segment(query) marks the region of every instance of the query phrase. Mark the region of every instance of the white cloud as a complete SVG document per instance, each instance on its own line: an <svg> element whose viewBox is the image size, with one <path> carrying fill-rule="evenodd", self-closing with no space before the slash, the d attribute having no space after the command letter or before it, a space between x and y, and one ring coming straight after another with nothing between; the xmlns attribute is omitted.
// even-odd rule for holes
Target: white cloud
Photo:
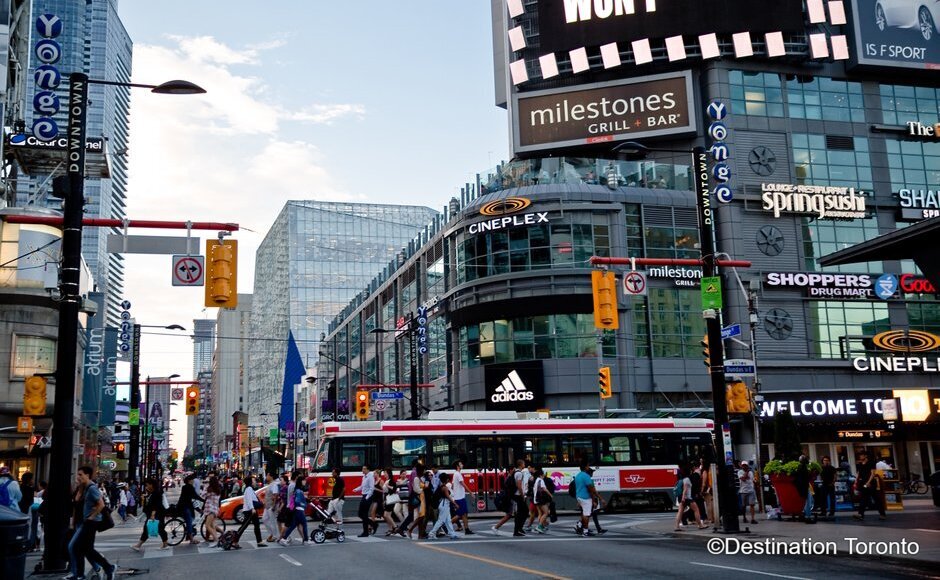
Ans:
<svg viewBox="0 0 940 580"><path fill-rule="evenodd" d="M364 118L366 111L364 106L356 104L315 104L300 111L286 114L286 118L293 120L308 122L319 124L331 124L336 120L346 117L354 117L361 121Z"/></svg>

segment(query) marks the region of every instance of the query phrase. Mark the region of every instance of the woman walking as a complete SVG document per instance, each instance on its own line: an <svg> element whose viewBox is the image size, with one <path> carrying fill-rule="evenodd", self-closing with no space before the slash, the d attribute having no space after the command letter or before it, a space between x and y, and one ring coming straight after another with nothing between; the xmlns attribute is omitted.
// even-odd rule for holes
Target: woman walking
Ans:
<svg viewBox="0 0 940 580"><path fill-rule="evenodd" d="M547 530L548 526L548 520L550 513L550 505L553 499L553 495L548 489L542 468L537 467L534 473L533 496L536 507L537 513L538 524L535 531L540 534L544 534Z"/></svg>
<svg viewBox="0 0 940 580"><path fill-rule="evenodd" d="M438 531L443 528L451 539L455 540L459 538L455 530L451 521L451 506L456 507L456 503L452 498L452 493L447 484L450 480L450 475L446 473L441 473L439 477L440 479L440 484L434 494L434 499L438 504L438 518L435 524L426 537L429 540L434 540Z"/></svg>
<svg viewBox="0 0 940 580"><path fill-rule="evenodd" d="M409 539L413 539L412 534L413 530L417 527L419 540L425 538L427 507L425 491L430 484L424 465L420 463L416 465L416 475L414 478L410 496L418 498L417 508L416 506L414 520L408 528L407 533Z"/></svg>
<svg viewBox="0 0 940 580"><path fill-rule="evenodd" d="M169 548L168 543L168 537L165 528L165 518L167 506L166 500L161 487L158 481L152 478L148 478L145 482L145 489L148 496L143 508L143 513L148 519L157 521L158 533L162 541L161 550L165 550ZM131 546L133 550L140 552L144 543L149 538L147 522L145 523L139 542Z"/></svg>
<svg viewBox="0 0 940 580"><path fill-rule="evenodd" d="M127 522L128 494L125 483L118 483L118 513L122 520L122 524Z"/></svg>
<svg viewBox="0 0 940 580"><path fill-rule="evenodd" d="M241 511L242 511L243 521L237 533L232 545L232 549L241 549L240 542L241 537L250 524L252 524L257 547L267 547L262 539L258 511L262 506L253 487L253 475L247 475L244 479L243 501Z"/></svg>
<svg viewBox="0 0 940 580"><path fill-rule="evenodd" d="M207 485L203 510L205 518L205 524L207 540L211 542L210 547L217 545L218 540L216 524L219 514L222 489L217 477L213 476L209 480Z"/></svg>
<svg viewBox="0 0 940 580"><path fill-rule="evenodd" d="M295 479L292 496L288 499L288 506L292 512L293 519L278 542L285 547L291 543L290 536L295 529L302 526L303 534L302 545L310 545L309 535L305 512L307 503L306 490L304 484L304 478L302 474L298 474Z"/></svg>
<svg viewBox="0 0 940 580"><path fill-rule="evenodd" d="M205 501L198 494L193 484L195 478L195 474L188 474L184 480L180 496L177 502L177 507L181 514L184 520L186 528L186 538L194 545L199 543L196 537L196 532L193 525L195 511L194 500Z"/></svg>

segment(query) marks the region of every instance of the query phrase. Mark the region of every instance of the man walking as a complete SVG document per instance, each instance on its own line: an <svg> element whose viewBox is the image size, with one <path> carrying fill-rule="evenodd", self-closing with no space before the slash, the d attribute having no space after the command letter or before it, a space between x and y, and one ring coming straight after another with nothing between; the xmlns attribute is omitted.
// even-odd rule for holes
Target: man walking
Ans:
<svg viewBox="0 0 940 580"><path fill-rule="evenodd" d="M69 544L72 570L75 579L84 579L85 560L86 558L93 564L101 567L105 572L107 580L113 580L116 567L108 562L94 547L95 537L102 518L101 514L105 508L105 503L98 486L92 481L93 469L88 466L83 466L78 469L77 482L82 495L81 522L76 521L75 530L73 537Z"/></svg>
<svg viewBox="0 0 940 580"><path fill-rule="evenodd" d="M580 510L580 523L576 528L576 533L585 537L593 535L589 529L589 524L595 502L600 502L593 479L589 473L589 467L586 460L582 460L579 467L580 471L574 478L576 489L576 497Z"/></svg>
<svg viewBox="0 0 940 580"><path fill-rule="evenodd" d="M741 501L742 508L744 512L744 523L748 523L747 516L747 508L750 507L751 517L751 524L758 524L755 516L756 494L754 484L754 474L751 472L749 463L743 460L740 465L741 469L737 471L737 476L739 483L738 493Z"/></svg>
<svg viewBox="0 0 940 580"><path fill-rule="evenodd" d="M531 477L524 460L520 459L516 461L516 469L513 476L516 488L513 498L515 508L514 525L514 537L521 537L526 535L523 530L528 514L528 507L526 501L526 492L528 481Z"/></svg>
<svg viewBox="0 0 940 580"><path fill-rule="evenodd" d="M820 500L819 507L820 515L833 518L836 506L835 487L835 482L837 475L837 471L835 467L831 465L831 460L829 456L822 457L821 483L819 490Z"/></svg>
<svg viewBox="0 0 940 580"><path fill-rule="evenodd" d="M327 510L327 515L331 517L336 524L343 525L343 511L345 500L345 483L340 475L340 468L334 468L332 472L333 485L331 492L331 500L328 505Z"/></svg>
<svg viewBox="0 0 940 580"><path fill-rule="evenodd" d="M452 497L455 507L455 514L452 521L456 522L461 521L465 535L470 535L474 533L469 526L468 509L468 505L466 497L467 492L464 478L462 474L463 462L458 459L454 464L455 472L452 477Z"/></svg>
<svg viewBox="0 0 940 580"><path fill-rule="evenodd" d="M360 485L352 491L361 493L361 499L358 511L358 515L361 520L363 531L358 537L369 537L372 527L372 522L369 516L369 512L375 487L375 483L373 475L371 474L369 465L363 465L362 470L363 477Z"/></svg>
<svg viewBox="0 0 940 580"><path fill-rule="evenodd" d="M857 477L856 482L857 488L861 496L859 510L858 514L852 516L856 519L863 521L866 509L874 502L878 510L880 520L885 520L886 516L884 504L876 500L878 496L878 486L879 482L875 472L874 466L866 453L863 452L859 454L860 462L857 467Z"/></svg>
<svg viewBox="0 0 940 580"><path fill-rule="evenodd" d="M268 532L267 542L274 542L278 540L280 536L280 532L277 519L280 508L279 504L280 496L279 482L270 471L265 478L266 490L263 502L264 510L262 517L262 523Z"/></svg>

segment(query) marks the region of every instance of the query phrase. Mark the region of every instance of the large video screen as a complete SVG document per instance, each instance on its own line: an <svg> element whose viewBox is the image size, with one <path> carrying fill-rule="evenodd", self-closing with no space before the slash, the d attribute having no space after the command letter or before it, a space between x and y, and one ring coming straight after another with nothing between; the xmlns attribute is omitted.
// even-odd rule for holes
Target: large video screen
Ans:
<svg viewBox="0 0 940 580"><path fill-rule="evenodd" d="M933 0L852 0L852 14L855 37L856 60L860 65L883 66L924 69L940 69L940 2Z"/></svg>
<svg viewBox="0 0 940 580"><path fill-rule="evenodd" d="M663 38L679 35L696 36L709 33L728 34L747 31L754 33L804 30L803 0L538 0L540 49L544 52L560 52L582 47L598 46L614 42L630 42L644 38Z"/></svg>

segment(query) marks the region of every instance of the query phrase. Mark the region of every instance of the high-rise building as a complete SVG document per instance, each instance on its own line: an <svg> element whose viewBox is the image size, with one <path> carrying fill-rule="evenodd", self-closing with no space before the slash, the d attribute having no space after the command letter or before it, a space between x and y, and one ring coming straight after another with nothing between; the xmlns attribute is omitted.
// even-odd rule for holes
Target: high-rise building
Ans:
<svg viewBox="0 0 940 580"><path fill-rule="evenodd" d="M194 319L193 348L193 377L197 376L201 372L211 370L213 353L215 349L216 320L206 319Z"/></svg>
<svg viewBox="0 0 940 580"><path fill-rule="evenodd" d="M193 319L193 379L199 381L200 393L200 411L198 415L191 417L187 436L187 448L193 453L201 454L204 450L204 444L212 418L209 412L211 405L211 400L213 356L215 350L216 320L208 319Z"/></svg>
<svg viewBox="0 0 940 580"><path fill-rule="evenodd" d="M233 449L233 414L238 411L246 411L248 402L247 392L248 376L248 358L252 345L250 338L250 319L252 304L252 294L238 294L238 306L233 309L222 308L218 310L217 323L218 334L212 364L211 397L213 403L211 421L210 445L212 454Z"/></svg>
<svg viewBox="0 0 940 580"><path fill-rule="evenodd" d="M276 219L257 252L251 324L252 349L250 354L248 407L252 424L274 425L283 381L288 332L292 332L307 370L316 368L321 334L326 331L329 321L385 267L392 258L400 253L438 213L427 207L306 201L289 201Z"/></svg>
<svg viewBox="0 0 940 580"><path fill-rule="evenodd" d="M64 79L56 92L61 102L59 113L52 116L59 128L59 135L64 137L68 116L67 108L68 76L74 72L83 72L93 79L127 83L131 81L132 42L118 14L118 0L90 0L83 2L68 0L32 0L32 15L52 14L62 20L63 31L55 40L61 47L61 60L55 65ZM85 217L126 218L127 169L130 99L129 88L90 83L87 123L87 137L102 139L107 161L107 171L88 171L85 183ZM107 238L111 230L104 228L85 228L83 235L82 253L93 275L97 289L106 295L106 312L107 326L117 327L124 285L124 256L107 253ZM22 169L28 173L17 180L16 205L60 208L61 200L51 196L52 176L65 173L61 166L23 163ZM27 85L27 104L37 92L32 72L42 63L31 50ZM13 119L13 127L21 120L28 132L36 115L29 105L21 112L23 119ZM30 42L33 46L41 37L32 25Z"/></svg>

